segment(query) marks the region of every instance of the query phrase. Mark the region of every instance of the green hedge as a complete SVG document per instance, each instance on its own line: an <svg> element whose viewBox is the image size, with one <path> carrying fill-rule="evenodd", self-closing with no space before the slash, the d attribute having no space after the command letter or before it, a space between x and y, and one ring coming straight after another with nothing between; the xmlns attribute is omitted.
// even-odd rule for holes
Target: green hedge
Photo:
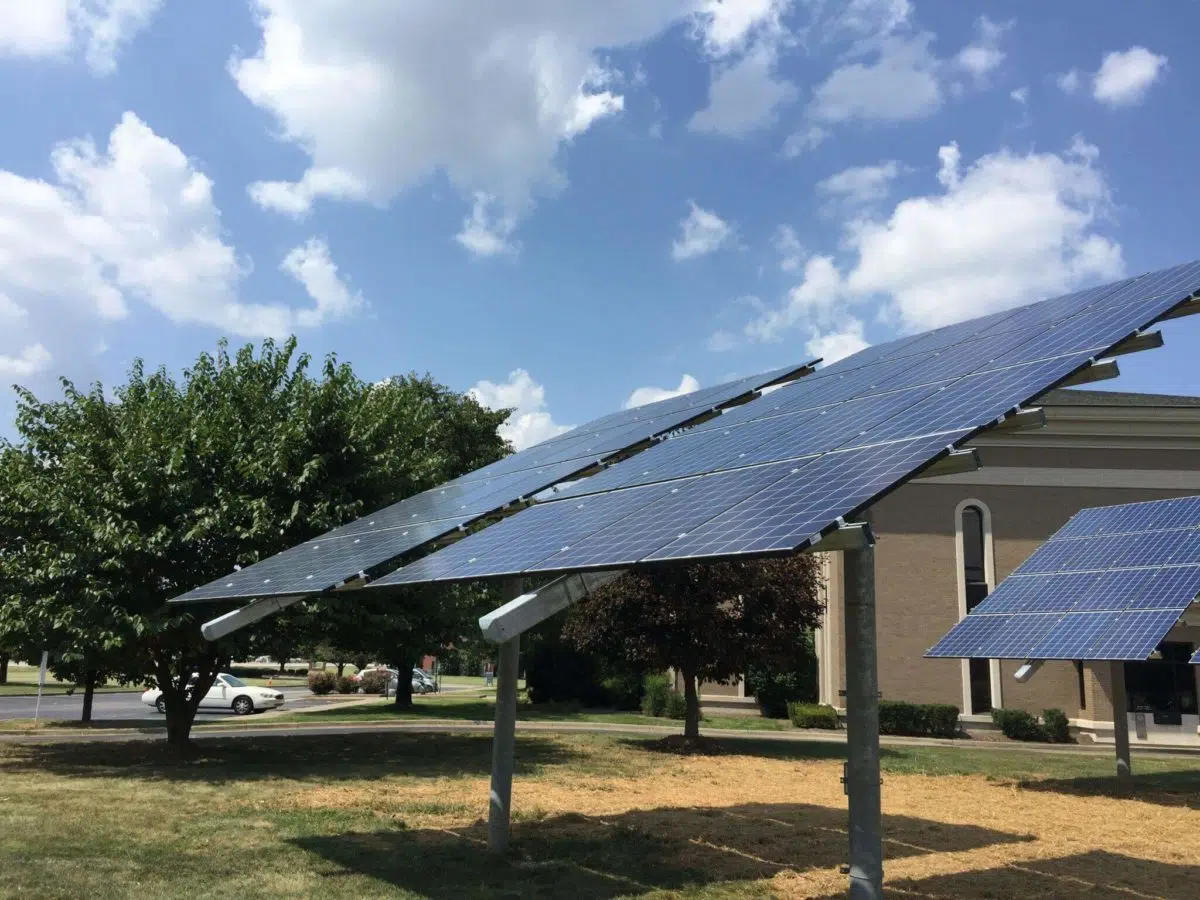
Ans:
<svg viewBox="0 0 1200 900"><path fill-rule="evenodd" d="M665 712L665 716L671 719L682 720L686 718L687 712L687 705L685 695L675 690L671 690L668 695Z"/></svg>
<svg viewBox="0 0 1200 900"><path fill-rule="evenodd" d="M1064 711L1060 709L1048 709L1043 711L1042 722L1026 711L1015 709L997 709L992 711L992 720L1008 739L1031 742L1042 742L1065 743L1070 742L1069 720Z"/></svg>
<svg viewBox="0 0 1200 900"><path fill-rule="evenodd" d="M1004 735L1010 739L1024 741L1042 741L1046 740L1046 734L1042 727L1034 716L1024 710L999 708L992 711L992 720L1001 730Z"/></svg>
<svg viewBox="0 0 1200 900"><path fill-rule="evenodd" d="M880 734L953 738L958 735L959 727L958 723L959 709L953 705L937 704L916 704L899 701L881 701L879 705Z"/></svg>
<svg viewBox="0 0 1200 900"><path fill-rule="evenodd" d="M804 702L789 702L787 706L788 716L793 724L799 728L806 728L836 729L840 726L837 711L831 706Z"/></svg>
<svg viewBox="0 0 1200 900"><path fill-rule="evenodd" d="M359 687L364 694L383 694L391 679L390 673L384 671L374 670L365 673L359 682Z"/></svg>
<svg viewBox="0 0 1200 900"><path fill-rule="evenodd" d="M818 665L812 633L808 631L798 643L795 658L788 667L753 665L746 672L746 692L755 698L763 716L770 718L789 718L788 705L792 702L816 703L819 687Z"/></svg>
<svg viewBox="0 0 1200 900"><path fill-rule="evenodd" d="M351 694L356 692L358 687L356 683L350 676L343 675L341 676L335 676L335 690L340 694Z"/></svg>
<svg viewBox="0 0 1200 900"><path fill-rule="evenodd" d="M1068 743L1071 739L1069 729L1069 719L1062 709L1053 708L1044 710L1042 715L1043 725L1048 741L1055 743Z"/></svg>
<svg viewBox="0 0 1200 900"><path fill-rule="evenodd" d="M235 664L230 667L230 673L242 678L267 678L285 676L305 676L309 670L308 665L290 665L286 667L284 672L280 673L278 665L262 664L249 665Z"/></svg>

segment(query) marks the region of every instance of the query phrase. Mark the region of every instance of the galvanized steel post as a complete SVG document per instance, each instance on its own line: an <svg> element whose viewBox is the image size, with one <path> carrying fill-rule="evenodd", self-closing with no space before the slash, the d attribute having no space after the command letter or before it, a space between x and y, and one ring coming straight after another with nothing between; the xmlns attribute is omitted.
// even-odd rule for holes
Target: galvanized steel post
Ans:
<svg viewBox="0 0 1200 900"><path fill-rule="evenodd" d="M850 897L856 900L877 900L883 896L882 883L883 879L879 726L879 700L875 603L874 546L870 546L844 551L844 623L846 654L846 712L847 746L846 787L849 809Z"/></svg>
<svg viewBox="0 0 1200 900"><path fill-rule="evenodd" d="M517 635L499 645L499 679L496 692L493 756L489 799L488 848L492 853L503 853L507 849L510 835L511 797L515 750L515 729L517 710L520 636ZM513 600L521 594L521 579L514 579L506 584L505 597Z"/></svg>

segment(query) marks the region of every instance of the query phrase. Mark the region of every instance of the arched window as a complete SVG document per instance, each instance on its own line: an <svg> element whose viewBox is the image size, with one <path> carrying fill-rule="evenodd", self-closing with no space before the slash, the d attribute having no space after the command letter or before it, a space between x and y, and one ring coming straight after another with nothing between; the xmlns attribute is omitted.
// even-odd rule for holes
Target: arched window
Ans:
<svg viewBox="0 0 1200 900"><path fill-rule="evenodd" d="M985 534L983 510L979 506L969 505L961 511L962 550L963 554L963 578L966 590L966 608L969 613L988 596L989 588L985 558Z"/></svg>
<svg viewBox="0 0 1200 900"><path fill-rule="evenodd" d="M969 500L958 505L956 527L958 543L960 615L965 615L982 603L991 590L993 575L991 523L990 510L979 501ZM999 674L990 660L974 659L964 662L964 702L969 701L969 711L974 714L988 713L997 701L993 682L998 680Z"/></svg>

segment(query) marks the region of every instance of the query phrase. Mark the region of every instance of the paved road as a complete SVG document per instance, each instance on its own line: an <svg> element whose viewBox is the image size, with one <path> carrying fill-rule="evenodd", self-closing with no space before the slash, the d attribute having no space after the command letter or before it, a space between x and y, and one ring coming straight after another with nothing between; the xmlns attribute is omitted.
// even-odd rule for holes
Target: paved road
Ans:
<svg viewBox="0 0 1200 900"><path fill-rule="evenodd" d="M158 717L157 712L140 702L141 692L95 693L93 705L93 720L128 720ZM82 712L82 690L72 695L43 696L41 703L40 714L43 720L78 720ZM0 719L32 719L35 713L36 696L18 696L14 697L0 697ZM306 688L284 688L285 709L298 709L325 704L325 700L313 697ZM197 717L202 720L227 717L231 712L201 710Z"/></svg>
<svg viewBox="0 0 1200 900"><path fill-rule="evenodd" d="M114 720L132 720L159 717L155 711L140 702L140 692L95 693L93 707L93 719L97 721ZM78 720L82 712L82 690L72 695L42 696L40 716L42 720ZM305 687L279 688L286 697L284 710L302 710L346 701L346 695L330 695L323 697L313 697ZM13 719L32 719L35 713L36 696L0 696L0 720ZM229 711L200 710L197 718L202 721L229 717L233 714ZM446 685L443 690L447 693L472 689L468 687ZM365 699L360 695L352 695L354 699Z"/></svg>

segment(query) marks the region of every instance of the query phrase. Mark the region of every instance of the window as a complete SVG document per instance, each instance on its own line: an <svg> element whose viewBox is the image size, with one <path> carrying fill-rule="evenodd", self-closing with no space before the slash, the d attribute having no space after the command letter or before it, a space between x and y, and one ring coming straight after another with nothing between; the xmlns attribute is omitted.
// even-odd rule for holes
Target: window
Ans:
<svg viewBox="0 0 1200 900"><path fill-rule="evenodd" d="M1158 646L1157 658L1144 662L1127 662L1124 666L1129 711L1151 713L1155 724L1180 725L1183 715L1196 715L1198 706L1195 674L1189 660L1194 650L1193 645L1177 642L1164 642Z"/></svg>
<svg viewBox="0 0 1200 900"><path fill-rule="evenodd" d="M1084 672L1084 665L1082 661L1075 661L1074 665L1076 672L1078 692L1078 704L1081 711L1086 710L1087 706L1086 701L1085 681Z"/></svg>
<svg viewBox="0 0 1200 900"><path fill-rule="evenodd" d="M960 511L960 524L962 547L962 577L965 590L966 609L968 613L984 601L990 590L987 577L985 534L985 515L981 506L967 505ZM976 714L988 712L992 709L991 670L990 660L972 658L969 662L971 702L971 711Z"/></svg>

